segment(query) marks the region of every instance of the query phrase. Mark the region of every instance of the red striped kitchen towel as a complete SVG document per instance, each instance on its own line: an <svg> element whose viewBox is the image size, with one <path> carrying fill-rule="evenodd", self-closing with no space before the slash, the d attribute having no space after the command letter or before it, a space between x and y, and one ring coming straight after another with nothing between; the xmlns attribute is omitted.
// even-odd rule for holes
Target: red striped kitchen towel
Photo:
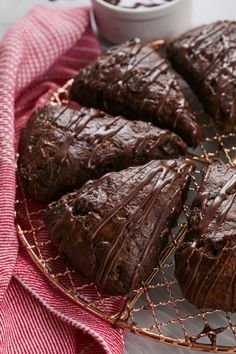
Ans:
<svg viewBox="0 0 236 354"><path fill-rule="evenodd" d="M52 285L36 267L21 246L19 246L14 224L15 176L15 150L17 146L20 130L25 123L31 111L46 101L55 89L75 75L79 68L85 65L99 54L99 47L96 40L92 34L89 24L89 10L85 8L63 9L52 9L45 7L37 6L28 15L9 30L0 44L0 353L85 353L122 353L124 344L123 339L123 333L97 318L75 304ZM116 308L120 306L119 300L110 300L109 308Z"/></svg>

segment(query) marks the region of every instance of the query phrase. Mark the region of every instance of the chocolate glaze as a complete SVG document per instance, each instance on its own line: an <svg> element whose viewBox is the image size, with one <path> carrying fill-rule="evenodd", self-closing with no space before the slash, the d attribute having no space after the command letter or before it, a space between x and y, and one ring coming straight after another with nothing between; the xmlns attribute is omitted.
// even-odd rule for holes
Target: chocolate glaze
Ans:
<svg viewBox="0 0 236 354"><path fill-rule="evenodd" d="M184 241L179 247L176 252L176 276L180 284L186 298L198 307L236 311L236 222L235 218L236 208L236 169L228 166L219 161L214 161L208 168L198 193L193 203L191 214L189 220L189 228Z"/></svg>
<svg viewBox="0 0 236 354"><path fill-rule="evenodd" d="M137 38L120 46L111 48L94 62L80 71L79 75L75 79L70 95L71 99L88 106L92 106L106 111L112 114L121 114L130 119L137 118L145 121L149 121L162 128L167 128L178 134L190 145L196 146L201 137L201 129L197 124L194 116L190 113L188 105L177 81L175 75L165 60L161 58L157 52L151 48L142 44Z"/></svg>
<svg viewBox="0 0 236 354"><path fill-rule="evenodd" d="M169 58L174 66L189 82L196 91L199 97L204 103L206 111L212 115L218 127L221 131L230 132L236 127L236 58L235 54L236 46L236 21L219 21L212 24L203 26L186 33L175 40L169 45L168 50Z"/></svg>
<svg viewBox="0 0 236 354"><path fill-rule="evenodd" d="M87 180L97 178L109 171L122 169L134 165L145 163L153 159L160 159L174 157L186 153L187 145L176 135L167 130L162 130L148 123L137 121L128 121L120 116L112 117L96 109L82 109L78 111L58 106L46 106L31 117L23 134L20 145L21 150L19 163L21 172L26 190L32 198L42 201L50 201L59 197L65 193L83 185Z"/></svg>
<svg viewBox="0 0 236 354"><path fill-rule="evenodd" d="M45 214L44 219L52 240L59 250L71 263L75 267L91 280L101 289L111 294L127 294L132 290L139 287L157 264L159 255L167 243L170 228L176 224L176 220L182 208L190 180L190 175L193 169L192 163L181 160L169 160L167 161L152 161L143 166L131 167L123 171L109 173L98 180L90 181L83 186L79 191L64 196L58 201L50 204Z"/></svg>
<svg viewBox="0 0 236 354"><path fill-rule="evenodd" d="M168 3L169 2L174 1L172 0L142 0L138 1L132 0L104 0L104 1L116 6L133 9L140 8L146 8L160 6Z"/></svg>

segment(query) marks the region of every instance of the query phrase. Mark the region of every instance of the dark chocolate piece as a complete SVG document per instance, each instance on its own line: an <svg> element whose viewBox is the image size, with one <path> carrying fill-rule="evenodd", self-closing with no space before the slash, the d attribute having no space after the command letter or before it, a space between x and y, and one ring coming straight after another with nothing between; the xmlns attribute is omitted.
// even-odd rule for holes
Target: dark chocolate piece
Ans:
<svg viewBox="0 0 236 354"><path fill-rule="evenodd" d="M225 132L231 132L236 126L236 59L235 55L236 45L236 22L224 21L219 21L212 24L199 27L179 37L170 44L168 50L170 60L174 66L185 78L192 86L204 104L206 110L214 119L219 129Z"/></svg>
<svg viewBox="0 0 236 354"><path fill-rule="evenodd" d="M193 203L191 213L189 220L189 228L184 241L179 247L176 252L176 276L179 282L185 297L197 307L202 308L221 309L227 311L236 311L236 205L236 169L228 166L221 161L214 162L206 169L204 178L198 193Z"/></svg>
<svg viewBox="0 0 236 354"><path fill-rule="evenodd" d="M83 109L79 111L59 106L46 106L31 117L21 139L19 164L26 191L34 199L41 201L51 201L57 199L65 193L80 187L88 180L98 178L107 172L120 170L130 166L142 164L154 159L176 157L186 152L187 148L186 144L176 135L167 130L162 130L148 123L139 121L129 121L121 117L112 117L95 109Z"/></svg>
<svg viewBox="0 0 236 354"><path fill-rule="evenodd" d="M110 173L97 180L89 181L78 191L64 196L59 200L49 205L44 216L45 223L51 238L61 254L69 260L71 264L85 276L96 284L99 288L112 295L127 294L132 290L140 287L143 282L158 263L158 257L168 241L169 229L174 226L185 200L190 179L190 175L193 169L192 163L182 160L169 160L167 161L152 161L143 166L131 167L123 171Z"/></svg>
<svg viewBox="0 0 236 354"><path fill-rule="evenodd" d="M143 8L147 8L159 6L164 5L174 0L104 0L104 1L113 5L121 7L130 9Z"/></svg>
<svg viewBox="0 0 236 354"><path fill-rule="evenodd" d="M200 138L200 128L197 124L194 116L190 113L189 108L174 74L165 59L161 58L159 54L153 49L140 43L140 40L136 39L119 46L111 48L94 62L80 71L79 75L75 79L70 95L71 99L85 105L100 108L112 114L121 114L127 118L132 119L141 119L145 121L149 121L162 128L167 128L173 131L179 135L190 145L196 146Z"/></svg>

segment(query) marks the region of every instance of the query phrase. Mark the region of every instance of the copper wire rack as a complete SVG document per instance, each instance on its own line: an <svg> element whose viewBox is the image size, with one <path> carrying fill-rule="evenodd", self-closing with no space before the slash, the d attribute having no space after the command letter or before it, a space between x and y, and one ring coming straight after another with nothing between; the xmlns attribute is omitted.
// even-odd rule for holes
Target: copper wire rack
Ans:
<svg viewBox="0 0 236 354"><path fill-rule="evenodd" d="M128 331L160 342L206 352L231 353L236 353L236 314L228 313L216 310L199 310L184 299L177 281L174 276L174 251L183 238L186 230L186 220L192 200L199 186L202 168L213 158L219 158L232 165L236 165L236 134L220 135L216 130L213 123L209 122L195 98L185 83L183 85L192 106L204 128L205 140L196 150L190 150L188 158L195 159L197 167L192 179L192 183L190 187L189 196L179 220L178 226L172 230L168 246L160 258L158 265L139 290L134 291L132 295L126 298L112 298L98 292L95 285L86 281L79 273L66 265L51 243L43 223L42 215L46 206L33 202L24 193L19 175L17 171L16 223L19 237L34 262L54 285L79 305L110 323ZM71 79L55 93L48 104L68 105L68 90L72 83Z"/></svg>

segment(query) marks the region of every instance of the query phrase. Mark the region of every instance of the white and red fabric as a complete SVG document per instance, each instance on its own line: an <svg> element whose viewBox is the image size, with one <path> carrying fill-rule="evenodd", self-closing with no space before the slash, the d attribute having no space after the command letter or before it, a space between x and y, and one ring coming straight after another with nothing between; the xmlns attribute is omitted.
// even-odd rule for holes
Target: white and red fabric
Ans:
<svg viewBox="0 0 236 354"><path fill-rule="evenodd" d="M115 354L122 353L124 344L122 331L114 328L102 320L92 315L74 303L53 286L36 267L18 241L14 223L14 207L16 183L15 178L15 155L20 131L32 110L41 105L49 98L54 90L76 74L79 69L97 56L100 51L98 44L92 33L89 22L89 12L88 8L60 9L52 9L45 7L37 6L22 20L16 24L8 31L0 45L0 353L68 353L72 354L107 353ZM109 306L120 306L114 301Z"/></svg>

